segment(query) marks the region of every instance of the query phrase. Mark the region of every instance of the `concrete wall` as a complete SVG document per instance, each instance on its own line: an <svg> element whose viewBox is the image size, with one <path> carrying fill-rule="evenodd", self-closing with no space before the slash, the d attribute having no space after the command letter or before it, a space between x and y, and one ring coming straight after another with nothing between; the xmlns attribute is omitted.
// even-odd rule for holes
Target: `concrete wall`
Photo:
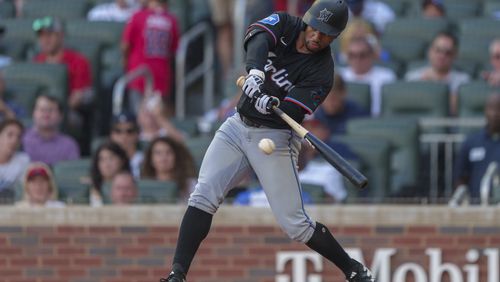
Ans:
<svg viewBox="0 0 500 282"><path fill-rule="evenodd" d="M11 207L0 207L0 282L50 281L55 282L110 282L157 281L168 272L175 246L178 229L185 206L135 206L130 208L114 207L93 208L85 207L71 207L63 209L18 209ZM434 206L314 206L306 207L310 216L330 227L335 237L356 256L361 255L368 265L375 265L381 278L380 282L422 281L485 282L497 282L499 263L496 259L500 241L500 208L487 208L475 207L455 209ZM268 209L237 207L222 207L215 217L211 233L202 246L189 274L189 282L269 282L274 281L307 282L306 275L312 274L324 281L343 281L341 273L326 260L320 262L306 261L305 269L285 258L292 256L301 259L314 254L301 244L292 242L284 236ZM282 270L277 264L278 257L285 260Z"/></svg>

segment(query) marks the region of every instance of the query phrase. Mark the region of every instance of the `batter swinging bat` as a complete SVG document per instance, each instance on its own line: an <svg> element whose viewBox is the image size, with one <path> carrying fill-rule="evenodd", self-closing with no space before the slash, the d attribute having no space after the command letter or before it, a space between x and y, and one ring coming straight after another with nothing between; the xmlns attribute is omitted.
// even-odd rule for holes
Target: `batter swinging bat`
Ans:
<svg viewBox="0 0 500 282"><path fill-rule="evenodd" d="M273 111L281 118L302 138L306 138L322 156L326 160L333 166L354 185L359 188L364 188L368 182L367 178L357 170L333 149L303 127L289 116L277 107L273 107ZM245 76L240 76L236 83L238 87L242 87L245 81Z"/></svg>

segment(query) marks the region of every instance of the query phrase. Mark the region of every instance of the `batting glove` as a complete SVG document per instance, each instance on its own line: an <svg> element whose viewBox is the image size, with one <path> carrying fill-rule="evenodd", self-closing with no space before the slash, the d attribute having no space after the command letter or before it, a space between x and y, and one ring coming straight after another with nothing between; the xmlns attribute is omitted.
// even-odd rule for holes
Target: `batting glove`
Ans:
<svg viewBox="0 0 500 282"><path fill-rule="evenodd" d="M249 97L251 98L256 97L263 93L261 91L260 87L264 82L265 76L264 72L261 71L256 69L252 69L246 77L245 82L242 88L244 93Z"/></svg>
<svg viewBox="0 0 500 282"><path fill-rule="evenodd" d="M270 96L266 94L261 94L257 99L255 103L255 108L262 114L266 115L271 113L274 106L278 107L280 103L279 99L273 96Z"/></svg>

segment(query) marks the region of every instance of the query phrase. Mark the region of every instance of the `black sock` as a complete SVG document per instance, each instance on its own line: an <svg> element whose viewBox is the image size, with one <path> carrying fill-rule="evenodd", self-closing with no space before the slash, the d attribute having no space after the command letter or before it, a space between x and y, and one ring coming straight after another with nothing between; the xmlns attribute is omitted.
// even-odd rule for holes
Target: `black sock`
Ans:
<svg viewBox="0 0 500 282"><path fill-rule="evenodd" d="M333 263L343 271L346 276L350 275L351 269L351 259L340 244L336 240L330 232L327 227L320 223L316 221L316 227L312 237L306 244L310 248L318 253Z"/></svg>
<svg viewBox="0 0 500 282"><path fill-rule="evenodd" d="M201 243L209 233L213 215L205 212L195 207L189 206L184 215L180 228L178 240L173 261L173 272L181 272L186 275L193 259Z"/></svg>

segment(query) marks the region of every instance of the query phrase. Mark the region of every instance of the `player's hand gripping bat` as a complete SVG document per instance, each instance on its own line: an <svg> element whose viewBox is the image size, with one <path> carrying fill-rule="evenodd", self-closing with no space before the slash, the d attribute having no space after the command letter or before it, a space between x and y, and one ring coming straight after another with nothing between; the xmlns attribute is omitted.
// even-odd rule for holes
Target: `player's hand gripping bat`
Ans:
<svg viewBox="0 0 500 282"><path fill-rule="evenodd" d="M368 182L367 178L356 169L333 149L307 130L285 113L277 107L273 107L273 111L282 119L302 138L307 139L321 155L327 161L352 183L359 188L364 188ZM238 78L236 83L240 88L243 86L245 79L244 75Z"/></svg>

